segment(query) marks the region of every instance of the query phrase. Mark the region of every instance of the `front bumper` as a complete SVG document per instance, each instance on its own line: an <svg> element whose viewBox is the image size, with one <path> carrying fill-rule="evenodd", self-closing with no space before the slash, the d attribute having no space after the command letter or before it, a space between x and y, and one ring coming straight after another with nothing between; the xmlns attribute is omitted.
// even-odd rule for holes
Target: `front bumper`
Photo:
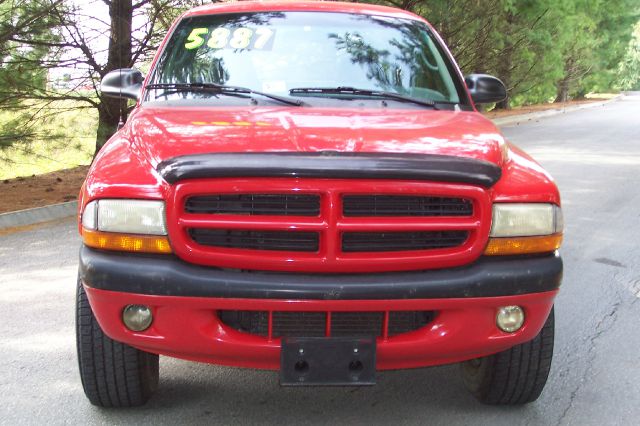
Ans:
<svg viewBox="0 0 640 426"><path fill-rule="evenodd" d="M151 295L194 297L269 299L355 300L457 298L506 296L551 291L559 288L562 277L562 261L558 253L539 257L517 258L485 257L467 266L437 270L406 272L363 274L306 274L226 270L189 264L173 256L161 255L141 255L123 254L96 250L83 246L80 251L80 276L84 283L93 288L121 292Z"/></svg>
<svg viewBox="0 0 640 426"><path fill-rule="evenodd" d="M146 351L182 358L225 365L270 369L279 369L281 340L240 332L221 323L215 312L221 310L370 312L413 310L438 311L436 318L422 329L377 340L377 370L409 368L457 362L498 352L533 339L541 329L548 315L561 280L562 262L558 255L524 259L482 259L472 265L448 270L372 275L309 275L224 271L190 265L169 256L134 256L103 252L83 247L80 256L80 275L94 313L103 331L112 338ZM124 327L121 317L123 307L129 304L149 305L155 318L152 326L143 332L133 332ZM523 306L526 317L525 325L515 333L504 333L495 326L497 308L507 305Z"/></svg>

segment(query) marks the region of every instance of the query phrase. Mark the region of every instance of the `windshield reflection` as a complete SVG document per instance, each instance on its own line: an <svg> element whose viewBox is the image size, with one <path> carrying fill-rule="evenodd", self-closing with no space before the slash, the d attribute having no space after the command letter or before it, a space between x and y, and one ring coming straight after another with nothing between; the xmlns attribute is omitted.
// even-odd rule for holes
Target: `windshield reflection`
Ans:
<svg viewBox="0 0 640 426"><path fill-rule="evenodd" d="M152 78L153 83L212 83L245 87L270 93L286 95L290 89L301 87L351 87L368 90L380 90L431 101L460 102L460 81L451 71L453 66L444 54L426 25L418 21L376 16L315 12L265 12L261 13L200 16L185 19L181 22L166 46ZM212 94L187 92L161 95L162 90L153 90L153 100L211 98Z"/></svg>

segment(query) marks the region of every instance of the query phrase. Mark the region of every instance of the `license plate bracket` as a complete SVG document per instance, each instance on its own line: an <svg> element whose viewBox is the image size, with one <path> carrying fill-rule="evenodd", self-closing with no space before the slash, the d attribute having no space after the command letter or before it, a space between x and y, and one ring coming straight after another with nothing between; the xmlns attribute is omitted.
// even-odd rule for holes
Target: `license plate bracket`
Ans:
<svg viewBox="0 0 640 426"><path fill-rule="evenodd" d="M376 346L375 338L339 338L323 337L309 338L290 337L282 339L280 374L280 385L285 386L366 386L375 384Z"/></svg>

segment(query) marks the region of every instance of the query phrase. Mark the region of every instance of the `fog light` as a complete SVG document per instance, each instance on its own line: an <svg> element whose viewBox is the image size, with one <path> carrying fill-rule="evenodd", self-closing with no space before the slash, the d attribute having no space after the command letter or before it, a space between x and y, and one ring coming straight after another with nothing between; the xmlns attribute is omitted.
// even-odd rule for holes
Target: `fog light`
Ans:
<svg viewBox="0 0 640 426"><path fill-rule="evenodd" d="M524 312L522 308L518 306L506 306L500 308L497 315L496 320L497 326L502 330L506 332L512 333L520 329L524 322Z"/></svg>
<svg viewBox="0 0 640 426"><path fill-rule="evenodd" d="M124 309L122 314L123 322L128 329L138 332L147 329L151 324L153 319L151 311L146 305L127 305Z"/></svg>

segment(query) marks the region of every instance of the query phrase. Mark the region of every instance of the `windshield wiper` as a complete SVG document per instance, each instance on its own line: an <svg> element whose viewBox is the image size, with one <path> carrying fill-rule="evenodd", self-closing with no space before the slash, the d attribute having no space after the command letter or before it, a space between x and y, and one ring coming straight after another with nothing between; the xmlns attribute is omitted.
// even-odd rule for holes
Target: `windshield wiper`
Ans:
<svg viewBox="0 0 640 426"><path fill-rule="evenodd" d="M292 95L300 94L309 95L318 94L322 95L327 94L366 96L384 99L396 100L396 101L412 103L419 105L430 107L434 109L439 109L438 104L456 104L452 102L435 101L424 99L419 99L403 95L397 93L377 90L362 89L356 88L339 86L341 87L327 88L316 88L312 87L306 88L293 88L288 92Z"/></svg>
<svg viewBox="0 0 640 426"><path fill-rule="evenodd" d="M184 92L186 91L212 93L217 94L242 95L253 94L265 97L279 102L285 104L295 106L302 106L306 105L303 101L273 94L257 91L249 88L233 86L228 86L215 83L154 83L146 86L147 89L165 89L177 92Z"/></svg>

